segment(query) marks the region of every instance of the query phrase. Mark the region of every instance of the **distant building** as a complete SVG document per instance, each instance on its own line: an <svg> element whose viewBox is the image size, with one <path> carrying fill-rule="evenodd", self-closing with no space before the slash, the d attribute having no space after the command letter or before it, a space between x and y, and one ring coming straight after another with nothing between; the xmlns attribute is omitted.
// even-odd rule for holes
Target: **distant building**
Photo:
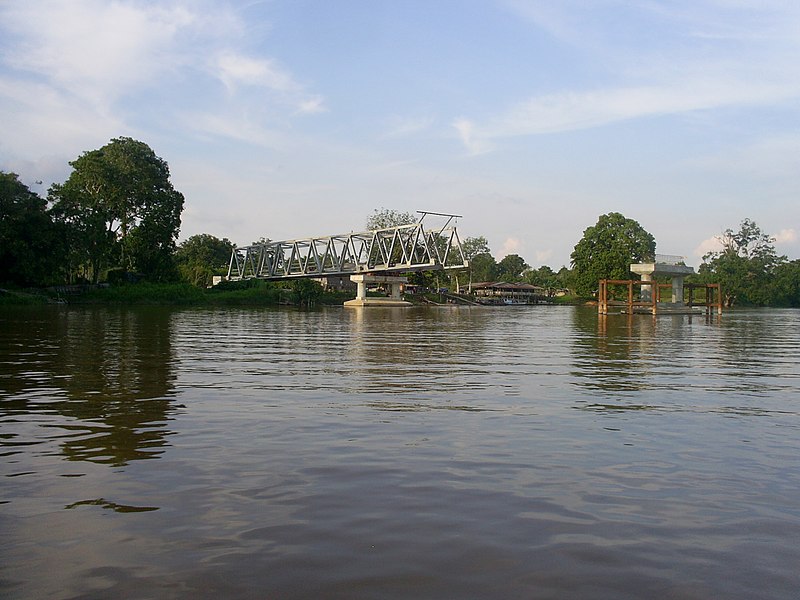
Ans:
<svg viewBox="0 0 800 600"><path fill-rule="evenodd" d="M471 287L472 292L478 300L484 303L491 304L513 303L516 304L533 304L545 299L548 297L548 289L541 287L523 283L493 282L484 282L476 284L474 282ZM462 292L467 290L462 289Z"/></svg>

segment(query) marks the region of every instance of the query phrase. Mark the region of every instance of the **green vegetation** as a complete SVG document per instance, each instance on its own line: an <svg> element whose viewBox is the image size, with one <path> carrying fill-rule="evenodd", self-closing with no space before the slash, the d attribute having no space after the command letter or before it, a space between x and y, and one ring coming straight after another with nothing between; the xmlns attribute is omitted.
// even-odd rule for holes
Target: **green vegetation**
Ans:
<svg viewBox="0 0 800 600"><path fill-rule="evenodd" d="M123 137L115 139L98 150L86 152L70 164L74 169L65 183L52 185L49 192L50 214L68 239L68 276L73 280L81 278L97 283L105 270L114 267L143 274L152 281L176 280L173 257L185 197L170 184L168 164L142 142Z"/></svg>
<svg viewBox="0 0 800 600"><path fill-rule="evenodd" d="M69 165L74 169L65 183L51 186L46 200L31 191L14 173L0 172L0 287L0 305L31 304L67 300L72 303L211 305L343 304L353 293L327 291L309 279L269 283L257 281L226 282L208 290L214 275L226 275L233 243L206 233L190 237L176 247L184 198L169 182L169 166L144 143L125 137L114 139L100 149L87 151ZM408 273L409 282L424 293L455 292L477 282L527 283L545 289L553 302L566 303L592 298L600 279L630 279L629 263L654 259L656 241L639 223L614 212L600 216L595 225L586 229L571 254L573 270L563 266L558 272L545 265L533 270L520 255L510 254L497 263L484 236L465 238L461 245L470 267L458 270ZM694 282L720 282L728 305L742 305L800 307L800 261L776 255L774 241L750 219L743 220L738 231L727 230L720 235L722 250L707 254ZM413 213L380 208L367 217L367 228L371 230L416 223ZM108 282L88 290L66 285ZM255 243L269 243L265 237Z"/></svg>
<svg viewBox="0 0 800 600"><path fill-rule="evenodd" d="M374 210L372 214L367 219L365 228L369 231L412 224L417 221L413 213L382 208Z"/></svg>
<svg viewBox="0 0 800 600"><path fill-rule="evenodd" d="M40 293L32 293L13 290L0 290L0 306L38 305L47 304L49 300L48 296Z"/></svg>
<svg viewBox="0 0 800 600"><path fill-rule="evenodd" d="M124 284L93 289L85 293L69 298L69 304L119 304L134 305L149 304L187 306L273 306L281 304L291 304L310 307L321 305L340 305L347 299L351 299L351 294L344 295L331 292L324 292L318 284L304 279L300 279L287 282L267 282L256 280L236 282L226 282L209 289L201 288L185 283L150 283Z"/></svg>
<svg viewBox="0 0 800 600"><path fill-rule="evenodd" d="M777 256L774 245L775 239L763 233L756 223L748 218L741 222L738 232L727 228L719 237L722 247L721 251L711 252L704 256L697 279L701 282L719 282L723 291L725 303L728 306L738 305L800 307L800 261L788 261L786 256Z"/></svg>
<svg viewBox="0 0 800 600"><path fill-rule="evenodd" d="M497 275L501 280L509 282L517 282L522 280L523 273L530 268L523 258L516 254L509 254L497 263Z"/></svg>
<svg viewBox="0 0 800 600"><path fill-rule="evenodd" d="M654 259L656 244L654 237L637 222L626 218L622 214L613 212L599 217L597 224L585 230L582 238L576 245L571 256L574 272L575 287L579 295L591 297L597 288L600 279L631 279L630 264Z"/></svg>
<svg viewBox="0 0 800 600"><path fill-rule="evenodd" d="M48 214L46 201L28 189L18 178L17 174L0 172L0 283L22 286L44 285L57 281L59 268L58 259L63 250L60 233Z"/></svg>
<svg viewBox="0 0 800 600"><path fill-rule="evenodd" d="M227 238L219 239L209 234L200 234L190 237L179 245L175 253L175 260L179 272L182 278L193 285L204 287L210 286L214 275L226 274L234 245Z"/></svg>

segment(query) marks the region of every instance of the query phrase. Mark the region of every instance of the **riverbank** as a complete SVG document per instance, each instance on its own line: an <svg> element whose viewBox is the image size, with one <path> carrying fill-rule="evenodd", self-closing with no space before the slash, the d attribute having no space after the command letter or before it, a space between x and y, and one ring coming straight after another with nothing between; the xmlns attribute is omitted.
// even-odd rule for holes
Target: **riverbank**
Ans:
<svg viewBox="0 0 800 600"><path fill-rule="evenodd" d="M107 286L64 286L44 289L0 290L0 306L60 304L73 305L157 305L196 306L219 305L223 306L332 305L340 305L352 296L346 293L326 292L311 282L293 282L289 287L281 287L274 283L255 281L217 286L208 290L183 283L142 283Z"/></svg>
<svg viewBox="0 0 800 600"><path fill-rule="evenodd" d="M61 286L42 289L0 289L0 306L60 304L75 305L161 305L184 306L274 306L283 305L306 306L341 306L344 302L353 298L352 292L339 292L325 291L312 281L300 279L282 283L258 281L227 282L208 289L200 288L184 283L146 283L109 285ZM406 295L406 299L414 304L443 304L461 303L453 296L445 297L438 294ZM547 304L582 304L585 300L575 297L552 298Z"/></svg>

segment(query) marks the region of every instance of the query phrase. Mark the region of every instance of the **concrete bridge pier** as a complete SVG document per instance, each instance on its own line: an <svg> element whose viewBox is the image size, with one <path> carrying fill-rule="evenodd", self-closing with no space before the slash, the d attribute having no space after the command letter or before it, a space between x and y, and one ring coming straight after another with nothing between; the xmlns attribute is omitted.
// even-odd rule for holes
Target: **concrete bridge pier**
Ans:
<svg viewBox="0 0 800 600"><path fill-rule="evenodd" d="M357 294L355 299L345 302L344 306L350 307L371 306L383 306L394 307L411 306L411 303L404 301L401 297L402 286L407 285L407 278L400 276L388 276L365 274L350 275L350 279L357 284ZM380 284L389 289L389 297L366 297L367 287L371 284Z"/></svg>
<svg viewBox="0 0 800 600"><path fill-rule="evenodd" d="M644 282L651 282L651 285L642 285L640 293L641 295L641 300L644 302L652 302L653 295L652 278L652 273L648 272L641 272L641 280Z"/></svg>
<svg viewBox="0 0 800 600"><path fill-rule="evenodd" d="M640 274L642 282L653 282L649 285L642 284L641 289L641 298L644 303L652 302L656 284L653 280L654 275L664 275L669 277L671 281L671 297L670 302L660 302L653 308L654 312L676 312L687 311L691 312L691 308L686 308L684 304L684 277L694 273L694 268L673 262L655 262L651 263L630 264L630 269L633 273Z"/></svg>

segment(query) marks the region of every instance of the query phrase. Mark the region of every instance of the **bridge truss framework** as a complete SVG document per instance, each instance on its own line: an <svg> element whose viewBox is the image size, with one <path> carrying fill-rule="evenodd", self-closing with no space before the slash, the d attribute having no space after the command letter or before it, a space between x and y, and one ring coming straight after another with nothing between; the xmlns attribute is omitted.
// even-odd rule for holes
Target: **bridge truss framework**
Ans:
<svg viewBox="0 0 800 600"><path fill-rule="evenodd" d="M232 251L227 278L231 280L252 279L278 280L293 278L339 276L367 273L392 273L427 270L464 268L468 265L456 227L447 227L455 216L423 212L423 216L417 223L364 232L266 243L236 248ZM428 214L450 217L444 227L438 230L425 231L422 220Z"/></svg>

